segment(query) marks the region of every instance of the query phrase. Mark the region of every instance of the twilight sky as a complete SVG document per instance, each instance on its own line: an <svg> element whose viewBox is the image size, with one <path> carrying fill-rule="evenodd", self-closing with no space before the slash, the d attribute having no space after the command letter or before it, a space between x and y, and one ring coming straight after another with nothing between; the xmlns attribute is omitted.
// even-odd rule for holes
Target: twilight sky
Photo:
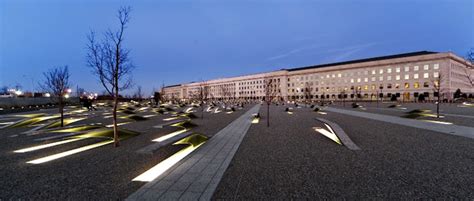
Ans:
<svg viewBox="0 0 474 201"><path fill-rule="evenodd" d="M153 87L158 89L162 84L166 85L275 70L283 68L296 67L423 50L447 52L451 51L462 57L474 44L474 0L334 0L330 1L286 0L145 0L123 1L101 0L0 0L0 86L20 84L27 90L33 89L42 78L42 72L56 66L69 65L73 86L79 85L89 91L104 91L85 63L86 34L92 29L98 32L117 27L116 10L123 5L132 5L131 21L126 32L126 45L132 52L132 59L137 67L133 75L136 86L141 85L149 95Z"/></svg>

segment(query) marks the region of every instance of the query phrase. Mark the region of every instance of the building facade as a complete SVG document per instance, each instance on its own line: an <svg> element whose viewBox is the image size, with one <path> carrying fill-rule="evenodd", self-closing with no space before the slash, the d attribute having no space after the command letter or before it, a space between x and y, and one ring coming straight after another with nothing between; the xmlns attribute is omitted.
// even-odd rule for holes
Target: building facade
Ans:
<svg viewBox="0 0 474 201"><path fill-rule="evenodd" d="M474 89L468 77L474 75L473 64L450 52L444 53L424 51L356 60L297 68L283 69L275 71L249 75L181 84L164 87L162 91L164 98L169 99L189 100L202 98L219 100L228 99L262 100L270 90L277 100L291 101L314 100L336 100L345 99L374 100L381 99L386 100L395 98L404 101L417 101L422 95L425 100L435 100L440 93L442 99L452 100L454 92L458 89L467 94L474 94Z"/></svg>

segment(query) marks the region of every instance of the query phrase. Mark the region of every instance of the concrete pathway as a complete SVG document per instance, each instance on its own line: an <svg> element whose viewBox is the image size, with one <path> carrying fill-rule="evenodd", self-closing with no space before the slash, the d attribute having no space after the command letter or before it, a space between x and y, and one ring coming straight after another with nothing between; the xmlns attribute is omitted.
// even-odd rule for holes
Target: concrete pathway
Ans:
<svg viewBox="0 0 474 201"><path fill-rule="evenodd" d="M369 119L386 122L399 125L412 127L434 131L452 135L460 136L469 138L474 139L474 127L461 126L457 125L450 125L433 123L420 120L410 119L386 115L363 112L328 107L324 110L332 112L340 113L353 116Z"/></svg>
<svg viewBox="0 0 474 201"><path fill-rule="evenodd" d="M146 184L126 199L130 201L135 200L210 200L225 171L229 165L241 142L251 125L251 114L259 112L260 104L258 104L234 121L221 130L198 149L187 157L160 176L154 180Z"/></svg>

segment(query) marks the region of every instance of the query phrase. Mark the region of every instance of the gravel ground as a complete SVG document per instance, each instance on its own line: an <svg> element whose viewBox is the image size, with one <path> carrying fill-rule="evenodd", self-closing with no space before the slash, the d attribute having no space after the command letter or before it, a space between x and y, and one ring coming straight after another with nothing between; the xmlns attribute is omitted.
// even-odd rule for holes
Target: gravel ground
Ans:
<svg viewBox="0 0 474 201"><path fill-rule="evenodd" d="M375 103L360 103L366 110L362 110L357 108L351 108L350 103L343 107L339 104L332 107L336 107L351 110L381 114L401 117L408 114L406 113L416 109L431 110L431 114L436 114L436 106L433 104L417 104L411 103L405 104L401 104L401 108L405 108L407 109L393 108L389 108L387 107L394 104L380 104L378 108ZM434 120L450 122L456 125L468 126L473 127L474 125L474 108L470 107L471 108L461 107L457 107L457 104L445 104L440 106L440 115L445 117L439 119L435 117L422 117L418 119ZM454 116L448 114L460 115L464 115L471 116L471 118L464 117ZM448 115L443 115L447 113Z"/></svg>
<svg viewBox="0 0 474 201"><path fill-rule="evenodd" d="M14 200L18 199L39 200L122 200L142 186L144 183L131 181L132 179L183 148L181 145L175 146L170 145L161 148L153 154L140 154L135 151L151 144L151 140L176 130L176 128L168 127L158 129L151 127L163 123L162 119L171 115L158 115L147 120L130 123L121 127L140 132L138 136L122 141L119 148L108 145L90 150L38 165L26 164L27 161L101 141L97 139L87 139L32 152L20 154L12 151L19 149L41 144L33 139L55 135L53 133L30 136L20 134L32 128L10 128L0 130L0 158L2 162L0 166L0 200ZM216 132L241 115L247 108L229 115L224 113L214 114L206 113L204 119L196 119L192 122L198 125L193 130L211 137ZM80 124L102 122L109 125L112 119L105 119L101 116L97 116L74 124ZM9 136L19 134L16 138ZM101 110L95 113L101 114Z"/></svg>
<svg viewBox="0 0 474 201"><path fill-rule="evenodd" d="M262 123L252 125L244 139L212 198L215 200L226 199L242 200L273 199L283 200L292 199L391 199L395 200L418 199L474 199L474 159L471 155L474 151L474 140L408 127L332 113L321 115L310 111L306 108L296 109L293 115L282 112L284 107L271 107L271 127L267 128L265 124L266 107L261 107ZM313 117L321 117L337 123L344 129L347 134L362 150L352 151L331 141L313 130L312 126L321 126Z"/></svg>

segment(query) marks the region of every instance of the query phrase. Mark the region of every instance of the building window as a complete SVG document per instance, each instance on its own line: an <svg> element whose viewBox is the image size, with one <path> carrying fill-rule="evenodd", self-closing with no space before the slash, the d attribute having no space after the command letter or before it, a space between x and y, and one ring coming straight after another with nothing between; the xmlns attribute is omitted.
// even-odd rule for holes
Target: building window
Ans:
<svg viewBox="0 0 474 201"><path fill-rule="evenodd" d="M390 81L391 80L391 76L387 76L387 80Z"/></svg>
<svg viewBox="0 0 474 201"><path fill-rule="evenodd" d="M376 89L376 85L374 84L372 84L371 87L372 90L375 90Z"/></svg>
<svg viewBox="0 0 474 201"><path fill-rule="evenodd" d="M396 80L400 80L400 75L396 75Z"/></svg>
<svg viewBox="0 0 474 201"><path fill-rule="evenodd" d="M429 65L424 65L424 70L429 70Z"/></svg>
<svg viewBox="0 0 474 201"><path fill-rule="evenodd" d="M368 78L364 78L364 82L368 82Z"/></svg>
<svg viewBox="0 0 474 201"><path fill-rule="evenodd" d="M406 73L407 72L409 71L409 66L407 66L404 68Z"/></svg>
<svg viewBox="0 0 474 201"><path fill-rule="evenodd" d="M339 73L338 76L340 78L343 76Z"/></svg>
<svg viewBox="0 0 474 201"><path fill-rule="evenodd" d="M383 81L383 76L380 76L379 79L379 81Z"/></svg>
<svg viewBox="0 0 474 201"><path fill-rule="evenodd" d="M424 73L424 77L423 75L424 78L429 78L429 73Z"/></svg>
<svg viewBox="0 0 474 201"><path fill-rule="evenodd" d="M391 73L392 71L391 67L390 69L389 67L387 70L387 73Z"/></svg>
<svg viewBox="0 0 474 201"><path fill-rule="evenodd" d="M405 88L408 89L409 87L409 83L405 83Z"/></svg>
<svg viewBox="0 0 474 201"><path fill-rule="evenodd" d="M385 70L381 69L379 70L379 74L383 74L383 71Z"/></svg>
<svg viewBox="0 0 474 201"><path fill-rule="evenodd" d="M372 77L371 80L372 81L376 81L376 77Z"/></svg>
<svg viewBox="0 0 474 201"><path fill-rule="evenodd" d="M364 90L368 90L368 85L365 85L364 88Z"/></svg>
<svg viewBox="0 0 474 201"><path fill-rule="evenodd" d="M387 88L390 89L392 88L392 84L388 83L390 84L387 84Z"/></svg>
<svg viewBox="0 0 474 201"><path fill-rule="evenodd" d="M439 76L439 72L434 72L433 75L434 78L438 78Z"/></svg>
<svg viewBox="0 0 474 201"><path fill-rule="evenodd" d="M372 70L372 74L376 74L376 71L374 70Z"/></svg>
<svg viewBox="0 0 474 201"><path fill-rule="evenodd" d="M404 79L407 80L409 79L409 75L407 74L405 74Z"/></svg>
<svg viewBox="0 0 474 201"><path fill-rule="evenodd" d="M361 78L357 78L357 82L360 83L361 82Z"/></svg>
<svg viewBox="0 0 474 201"><path fill-rule="evenodd" d="M414 84L414 88L419 88L419 82L415 82Z"/></svg>
<svg viewBox="0 0 474 201"><path fill-rule="evenodd" d="M439 64L434 64L433 67L433 69L437 70L438 68L439 70Z"/></svg>
<svg viewBox="0 0 474 201"><path fill-rule="evenodd" d="M424 82L424 83L423 87L426 88L430 87L429 86L429 83L428 82Z"/></svg>
<svg viewBox="0 0 474 201"><path fill-rule="evenodd" d="M419 74L414 74L414 79L418 79L419 78Z"/></svg>
<svg viewBox="0 0 474 201"><path fill-rule="evenodd" d="M419 66L414 66L414 71L418 71L419 70Z"/></svg>
<svg viewBox="0 0 474 201"><path fill-rule="evenodd" d="M397 88L398 90L400 86L397 82L395 85L396 90Z"/></svg>
<svg viewBox="0 0 474 201"><path fill-rule="evenodd" d="M397 73L401 72L400 71L400 67L397 67L396 70Z"/></svg>

